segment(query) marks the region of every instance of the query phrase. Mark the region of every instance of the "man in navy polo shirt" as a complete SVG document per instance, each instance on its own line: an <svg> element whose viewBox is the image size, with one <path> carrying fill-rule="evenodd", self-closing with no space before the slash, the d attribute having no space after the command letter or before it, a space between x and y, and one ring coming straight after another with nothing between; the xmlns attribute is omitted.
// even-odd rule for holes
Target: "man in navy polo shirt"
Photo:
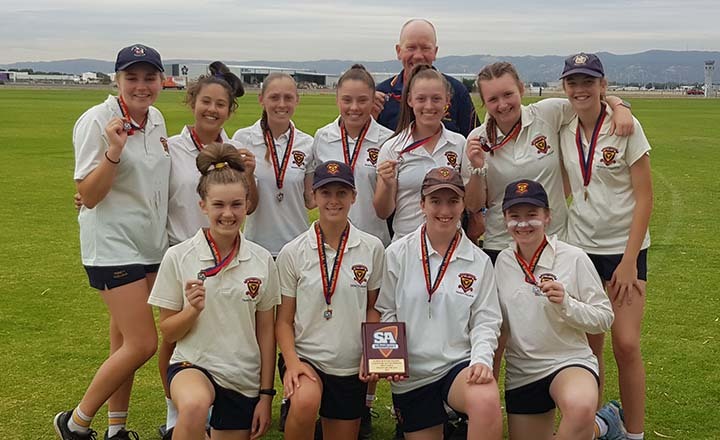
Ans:
<svg viewBox="0 0 720 440"><path fill-rule="evenodd" d="M438 49L435 29L432 23L424 19L411 19L402 26L399 42L395 47L398 60L402 63L403 69L400 73L377 85L373 115L380 124L392 130L396 129L400 108L400 103L403 87L414 66L420 64L426 64L431 65L435 61ZM453 89L453 96L443 122L448 129L467 136L472 129L479 125L476 113L467 88L459 81L447 75L444 75L449 82Z"/></svg>

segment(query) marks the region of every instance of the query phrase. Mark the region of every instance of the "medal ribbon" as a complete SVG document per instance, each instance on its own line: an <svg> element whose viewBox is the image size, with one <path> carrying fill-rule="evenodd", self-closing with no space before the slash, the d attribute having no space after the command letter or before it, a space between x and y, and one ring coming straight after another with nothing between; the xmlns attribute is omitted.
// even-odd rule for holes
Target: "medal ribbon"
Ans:
<svg viewBox="0 0 720 440"><path fill-rule="evenodd" d="M233 249L223 260L217 246L217 245L211 235L209 229L203 228L203 233L212 253L215 265L199 271L207 277L211 277L216 275L225 267L230 263L238 251L239 235L235 238L233 245Z"/></svg>
<svg viewBox="0 0 720 440"><path fill-rule="evenodd" d="M405 154L415 150L423 146L429 142L432 138L440 133L443 128L442 123L438 130L432 135L422 139L418 140L403 148L399 154L398 160Z"/></svg>
<svg viewBox="0 0 720 440"><path fill-rule="evenodd" d="M195 146L198 150L198 151L202 151L205 147L205 146L200 140L194 127L190 127L190 132L191 138ZM219 132L217 137L216 142L221 143L223 142L220 134Z"/></svg>
<svg viewBox="0 0 720 440"><path fill-rule="evenodd" d="M492 118L490 118L486 127L486 133L489 145L481 143L481 148L486 152L495 153L493 152L501 148L512 140L517 137L520 132L522 127L520 119L514 124L509 133L500 143L497 143L497 122Z"/></svg>
<svg viewBox="0 0 720 440"><path fill-rule="evenodd" d="M582 139L582 129L579 120L576 130L576 145L578 153L580 166L583 179L584 188L588 186L591 180L592 168L596 147L601 128L604 122L606 114L606 107L604 103L602 103L600 113L593 129L592 136L589 142L589 145L587 157L584 155Z"/></svg>
<svg viewBox="0 0 720 440"><path fill-rule="evenodd" d="M548 242L546 237L544 236L542 242L538 248L533 255L529 263L524 260L517 250L514 251L515 256L518 263L521 269L525 276L525 282L533 285L537 285L537 281L534 275L534 271L537 266L542 253L549 243Z"/></svg>
<svg viewBox="0 0 720 440"><path fill-rule="evenodd" d="M328 273L327 260L325 249L325 241L324 236L320 227L319 222L316 222L314 227L316 235L320 268L323 290L325 301L328 306L331 304L331 299L334 294L342 261L349 235L349 222L341 234L338 249L334 258L331 273Z"/></svg>
<svg viewBox="0 0 720 440"><path fill-rule="evenodd" d="M350 167L352 172L354 173L354 169L361 151L361 147L370 125L370 121L362 128L358 136L356 144L355 144L353 153L351 156L349 146L348 135L343 122L339 120L341 135L341 139L343 148L344 162Z"/></svg>
<svg viewBox="0 0 720 440"><path fill-rule="evenodd" d="M263 128L263 132L265 144L271 151L271 156L276 182L277 189L282 189L285 175L288 166L294 140L294 133L295 129L292 123L290 125L290 131L289 138L286 149L281 162L279 160L277 153L277 148L271 132L269 128Z"/></svg>
<svg viewBox="0 0 720 440"><path fill-rule="evenodd" d="M439 286L448 268L452 256L460 241L461 233L458 231L451 241L447 250L444 255L438 270L436 278L433 283L431 279L429 254L428 249L426 231L426 225L423 225L421 231L421 249L424 275L428 296L428 303L430 303L432 296Z"/></svg>
<svg viewBox="0 0 720 440"><path fill-rule="evenodd" d="M134 124L130 116L129 109L123 97L120 95L117 99L122 115L124 120L131 125L132 129L128 131L128 135L132 135L134 132L134 130L144 131L148 118L149 111L146 113L142 123L138 126Z"/></svg>

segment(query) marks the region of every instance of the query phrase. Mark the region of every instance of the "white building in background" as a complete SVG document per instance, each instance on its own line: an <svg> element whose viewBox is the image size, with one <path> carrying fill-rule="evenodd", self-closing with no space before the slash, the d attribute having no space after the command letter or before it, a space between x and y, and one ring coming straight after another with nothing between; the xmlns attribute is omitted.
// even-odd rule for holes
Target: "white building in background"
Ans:
<svg viewBox="0 0 720 440"><path fill-rule="evenodd" d="M338 75L320 73L304 69L300 69L285 67L255 66L247 65L228 65L227 67L235 74L242 79L244 83L252 85L260 85L263 81L270 73L275 72L287 73L293 77L302 89L304 84L313 84L323 87L335 87L338 79ZM171 76L185 78L190 81L197 79L201 75L208 74L208 64L202 63L176 63L164 65L166 76Z"/></svg>
<svg viewBox="0 0 720 440"><path fill-rule="evenodd" d="M713 77L715 60L709 60L705 61L704 76L704 96L707 97L714 96Z"/></svg>

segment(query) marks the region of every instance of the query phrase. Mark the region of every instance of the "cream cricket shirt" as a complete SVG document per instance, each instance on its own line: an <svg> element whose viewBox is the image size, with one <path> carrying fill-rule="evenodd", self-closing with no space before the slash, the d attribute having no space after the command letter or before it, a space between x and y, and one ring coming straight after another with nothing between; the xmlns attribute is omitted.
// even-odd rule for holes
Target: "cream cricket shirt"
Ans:
<svg viewBox="0 0 720 440"><path fill-rule="evenodd" d="M588 196L586 201L584 194L585 190L575 138L578 127L577 117L561 129L561 142L564 165L569 178L573 198L569 210L567 241L592 254L611 255L624 253L629 236L635 202L631 179L630 167L651 149L639 122L635 120L634 133L626 138L609 134L612 112L609 106L606 106L607 115L601 129L593 159L591 179L587 189ZM582 139L583 156L586 156L590 145L583 134ZM648 230L644 238L641 249L650 247L650 238Z"/></svg>
<svg viewBox="0 0 720 440"><path fill-rule="evenodd" d="M361 146L362 148L357 159L354 170L354 174L357 197L349 213L349 219L357 228L378 237L386 247L390 242L390 236L386 221L376 216L373 204L373 199L376 186L376 170L381 146L393 133L379 124L373 118ZM338 117L333 122L319 129L314 136L313 153L315 161L312 167L313 172L318 164L331 160L345 161ZM348 138L348 145L351 156L355 150L357 139Z"/></svg>
<svg viewBox="0 0 720 440"><path fill-rule="evenodd" d="M379 239L356 228L351 224L347 243L340 270L335 292L331 299L332 317L326 320L322 314L327 308L323 290L316 235L313 224L307 231L286 245L279 254L277 261L282 295L296 298L296 310L294 319L295 349L298 356L311 362L325 373L340 376L357 375L362 351L361 323L366 320L367 297L369 291L380 289L384 260L384 248ZM331 273L336 251L326 245L327 271Z"/></svg>
<svg viewBox="0 0 720 440"><path fill-rule="evenodd" d="M493 270L489 257L463 234L461 241L451 259L447 270L429 305L423 268L421 248L421 227L390 245L386 251L386 264L381 291L375 308L381 313L383 322L406 322L409 362L409 379L392 384L393 393L405 393L436 381L446 374L452 367L465 360L470 360L471 365L481 363L491 367L502 320ZM433 250L428 240L428 249L430 257L430 272L434 282L443 256Z"/></svg>
<svg viewBox="0 0 720 440"><path fill-rule="evenodd" d="M487 198L486 227L483 248L502 251L512 240L507 232L502 210L502 203L506 186L511 182L522 179L529 179L537 181L542 184L548 195L552 216L552 222L548 229L549 234L558 234L564 238L567 215L567 207L564 194L562 176L562 161L558 134L563 123L570 121L574 114L571 106L566 99L550 98L522 107L521 118L522 128L517 137L492 153L485 153L487 172ZM468 139L475 139L481 136L486 137L486 122L469 134ZM502 132L497 128L498 143L504 139Z"/></svg>
<svg viewBox="0 0 720 440"><path fill-rule="evenodd" d="M205 280L206 294L205 307L192 328L177 344L170 363L189 362L207 369L220 386L236 391L248 397L257 397L260 386L261 357L256 337L256 311L268 311L280 302L279 284L276 266L269 252L258 245L249 241L240 234L240 251L234 260L218 274ZM195 236L169 249L162 263L148 303L166 309L179 311L190 306L185 298L184 285L186 280L196 279L199 271L214 266L213 255L201 230Z"/></svg>
<svg viewBox="0 0 720 440"><path fill-rule="evenodd" d="M537 280L554 278L563 285L566 293L561 304L552 303L546 297L534 295L531 284L525 282L525 277L514 255L514 243L499 254L495 267L498 290L503 317L503 329L509 334L505 350L506 368L506 389L514 389L541 379L568 365L576 364L585 366L593 371L598 372L597 360L588 345L586 333L594 334L603 333L609 329L614 319L612 308L599 277L589 257L580 249L560 241L553 235L541 256L534 273Z"/></svg>
<svg viewBox="0 0 720 440"><path fill-rule="evenodd" d="M255 175L258 188L258 205L253 213L247 217L244 230L249 239L259 244L270 251L275 257L284 245L306 230L308 226L308 219L304 199L304 180L314 159L312 153L313 138L291 125L290 129L275 140L279 162L281 162L287 148L290 132L294 128L294 141L290 155L282 189L277 188L270 151L266 148L260 120L253 125L236 131L233 138L239 148L248 148L256 157ZM278 201L278 192L283 192L282 201Z"/></svg>
<svg viewBox="0 0 720 440"><path fill-rule="evenodd" d="M113 184L107 195L92 209L83 206L78 215L82 261L85 266L111 266L137 264L159 264L168 245L166 230L168 203L168 185L170 169L170 158L167 148L167 135L164 119L156 108L150 106L145 131L137 130L129 137L122 151ZM109 144L105 134L105 126L114 117L123 118L116 96L108 96L106 101L89 109L76 122L73 132L75 159L74 179L81 182L103 161L107 160L104 156Z"/></svg>
<svg viewBox="0 0 720 440"><path fill-rule="evenodd" d="M424 216L420 207L422 182L427 172L436 167L451 167L460 173L462 163L465 159L465 138L461 135L451 131L443 126L442 132L432 153L421 147L406 153L399 159L401 151L415 141L412 137L412 126L383 145L378 158L378 164L388 160L399 160L397 173L398 185L396 197L396 207L393 221L394 241L412 232L424 222Z"/></svg>
<svg viewBox="0 0 720 440"><path fill-rule="evenodd" d="M197 191L197 187L201 174L197 169L196 160L199 152L192 139L189 126L185 126L180 134L170 137L168 141L170 151L171 165L169 188L168 219L167 228L170 245L175 245L193 236L201 227L209 227L207 217L202 212L198 204L200 199ZM230 141L224 129L219 133L222 141L238 147L237 143Z"/></svg>

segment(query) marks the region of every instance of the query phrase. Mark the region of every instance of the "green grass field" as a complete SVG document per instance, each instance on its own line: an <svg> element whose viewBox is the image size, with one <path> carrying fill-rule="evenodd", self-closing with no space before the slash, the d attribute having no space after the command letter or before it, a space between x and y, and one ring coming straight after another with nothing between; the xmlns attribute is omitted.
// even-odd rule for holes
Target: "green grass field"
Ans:
<svg viewBox="0 0 720 440"><path fill-rule="evenodd" d="M33 90L0 88L0 183L3 190L0 237L5 262L0 270L0 345L0 439L55 439L50 422L57 411L75 406L95 370L107 355L107 314L99 296L89 287L80 262L76 216L70 199L74 191L71 134L74 121L86 109L106 98L107 90ZM699 99L632 99L633 107L653 147L652 160L655 195L655 208L651 226L653 244L649 258L648 302L643 333L643 348L647 370L647 438L720 439L720 301L720 241L717 222L720 217L720 156L720 101ZM156 427L164 421L164 402L154 359L137 373L129 423L145 439L156 439ZM311 134L336 116L333 95L304 95L294 120L299 128ZM183 93L165 91L157 105L165 115L169 134L178 133L192 115L182 104ZM227 125L228 134L255 121L261 113L254 94L241 98L239 110ZM381 416L375 423L375 439L390 439L393 425L385 406L389 405L389 387L382 383L377 409ZM618 398L616 372L609 349L606 398ZM107 424L102 410L94 426L102 434ZM265 439L282 438L275 425Z"/></svg>

